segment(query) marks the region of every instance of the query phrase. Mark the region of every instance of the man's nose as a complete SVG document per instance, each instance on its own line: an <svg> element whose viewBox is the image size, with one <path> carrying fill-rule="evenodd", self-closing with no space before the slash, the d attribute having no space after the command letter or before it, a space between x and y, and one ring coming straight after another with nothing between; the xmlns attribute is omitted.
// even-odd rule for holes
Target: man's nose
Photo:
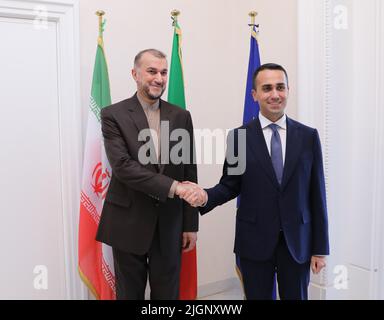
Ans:
<svg viewBox="0 0 384 320"><path fill-rule="evenodd" d="M156 83L157 83L161 84L163 81L163 79L161 73L156 73L155 78Z"/></svg>
<svg viewBox="0 0 384 320"><path fill-rule="evenodd" d="M274 99L279 99L279 94L277 90L275 89L274 88L271 92L271 97Z"/></svg>

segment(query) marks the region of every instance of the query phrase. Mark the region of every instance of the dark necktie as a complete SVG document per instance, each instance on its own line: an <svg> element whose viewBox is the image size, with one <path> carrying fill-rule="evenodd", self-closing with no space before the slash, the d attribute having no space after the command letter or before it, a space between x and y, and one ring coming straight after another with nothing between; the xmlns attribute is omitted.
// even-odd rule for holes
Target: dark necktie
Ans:
<svg viewBox="0 0 384 320"><path fill-rule="evenodd" d="M272 130L273 131L271 141L271 158L272 162L278 182L279 182L280 185L282 181L283 171L283 163L282 146L280 136L278 130L278 125L274 124L270 124L269 126Z"/></svg>

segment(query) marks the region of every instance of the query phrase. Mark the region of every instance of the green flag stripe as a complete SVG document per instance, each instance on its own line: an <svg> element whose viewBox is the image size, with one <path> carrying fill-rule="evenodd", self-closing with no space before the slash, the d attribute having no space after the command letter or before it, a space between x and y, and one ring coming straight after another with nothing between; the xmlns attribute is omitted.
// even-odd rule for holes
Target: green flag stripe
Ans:
<svg viewBox="0 0 384 320"><path fill-rule="evenodd" d="M91 109L95 114L98 120L100 121L100 109L111 104L111 100L110 91L109 81L108 70L103 48L99 45L97 46L97 50L95 62L93 77L91 93L92 98L91 101Z"/></svg>

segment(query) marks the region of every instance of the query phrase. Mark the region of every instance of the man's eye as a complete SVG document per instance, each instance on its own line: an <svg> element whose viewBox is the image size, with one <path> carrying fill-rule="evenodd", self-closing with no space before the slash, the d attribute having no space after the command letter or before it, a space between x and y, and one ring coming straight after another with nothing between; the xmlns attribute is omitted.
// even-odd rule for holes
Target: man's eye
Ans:
<svg viewBox="0 0 384 320"><path fill-rule="evenodd" d="M161 72L162 77L163 76L166 76L167 75L167 71L165 71Z"/></svg>
<svg viewBox="0 0 384 320"><path fill-rule="evenodd" d="M285 86L279 86L278 85L277 90L282 91L286 90L285 89Z"/></svg>
<svg viewBox="0 0 384 320"><path fill-rule="evenodd" d="M153 70L149 70L148 72L152 75L156 74L157 73Z"/></svg>

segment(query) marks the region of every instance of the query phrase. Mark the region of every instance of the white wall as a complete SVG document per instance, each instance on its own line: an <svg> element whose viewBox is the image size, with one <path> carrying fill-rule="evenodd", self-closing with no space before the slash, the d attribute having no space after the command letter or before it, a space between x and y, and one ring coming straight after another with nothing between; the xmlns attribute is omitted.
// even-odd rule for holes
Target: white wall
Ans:
<svg viewBox="0 0 384 320"><path fill-rule="evenodd" d="M296 0L259 1L201 0L124 1L118 0L79 0L80 9L82 106L84 113L84 131L96 45L98 22L94 13L100 9L105 10L107 22L104 37L110 77L112 100L116 102L132 95L136 88L130 74L133 58L138 51L151 47L163 50L170 59L173 32L171 24L170 11L175 8L181 11L179 22L183 32L183 53L187 107L192 113L195 128L233 128L241 124L242 118L249 49L250 30L248 12L255 10L259 12L256 22L260 24L260 48L262 62L276 62L285 66L290 76L291 96L287 114L296 116L296 73L297 65L296 52L297 36L296 27L297 7ZM215 212L201 219L198 246L199 285L202 285L235 277L233 250L235 202L231 202L215 210ZM217 182L221 174L222 165L199 165L199 182L205 187L211 186Z"/></svg>
<svg viewBox="0 0 384 320"><path fill-rule="evenodd" d="M381 0L333 0L317 1L299 0L299 22L301 26L299 40L299 54L301 63L298 69L300 88L298 113L301 120L307 121L319 128L322 136L326 176L330 229L331 254L328 260L328 266L320 277L313 277L311 292L313 298L342 299L383 299L384 259L383 249L384 237L382 232L384 224L384 200L382 196L384 192L384 156L383 152L384 138L383 122L384 118L383 105L381 97L384 87L383 75L384 71L384 22L384 6Z"/></svg>

